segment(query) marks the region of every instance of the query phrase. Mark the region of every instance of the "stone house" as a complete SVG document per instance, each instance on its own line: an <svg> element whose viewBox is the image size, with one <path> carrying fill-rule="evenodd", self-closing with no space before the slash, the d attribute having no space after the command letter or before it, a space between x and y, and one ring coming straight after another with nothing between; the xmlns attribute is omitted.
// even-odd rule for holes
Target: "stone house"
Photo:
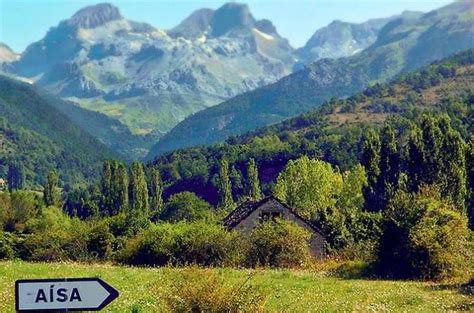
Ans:
<svg viewBox="0 0 474 313"><path fill-rule="evenodd" d="M264 221L279 218L290 220L294 222L308 231L312 234L309 243L310 248L312 255L318 258L322 258L326 254L325 247L325 237L319 229L309 221L297 214L294 209L284 203L273 197L267 197L259 201L249 201L242 204L229 214L223 221L224 226L229 230L235 230L249 233L260 223Z"/></svg>

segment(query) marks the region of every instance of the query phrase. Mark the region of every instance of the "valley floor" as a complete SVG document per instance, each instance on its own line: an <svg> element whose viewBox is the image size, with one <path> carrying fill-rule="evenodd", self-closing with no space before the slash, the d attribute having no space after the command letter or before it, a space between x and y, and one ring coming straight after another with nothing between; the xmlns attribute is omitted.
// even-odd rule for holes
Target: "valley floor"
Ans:
<svg viewBox="0 0 474 313"><path fill-rule="evenodd" d="M251 275L250 282L255 285L260 285L269 296L264 309L269 312L324 312L345 311L368 312L432 312L465 311L474 312L474 297L461 293L456 285L444 285L426 282L347 279L332 277L322 272L283 270L265 270L195 269L191 270L217 273L224 276L226 281L241 284ZM179 268L137 268L98 264L93 265L73 263L30 263L18 261L0 262L0 312L14 312L14 283L16 279L66 277L100 277L120 291L120 296L106 310L112 312L151 312L164 311L160 293L165 291L170 278L185 269Z"/></svg>

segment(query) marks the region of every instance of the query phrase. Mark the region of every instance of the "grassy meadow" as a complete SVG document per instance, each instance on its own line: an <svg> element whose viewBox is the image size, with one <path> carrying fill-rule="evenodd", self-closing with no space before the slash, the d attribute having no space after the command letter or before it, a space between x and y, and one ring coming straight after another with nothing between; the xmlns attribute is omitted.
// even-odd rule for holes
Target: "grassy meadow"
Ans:
<svg viewBox="0 0 474 313"><path fill-rule="evenodd" d="M112 312L168 312L166 298L170 296L169 287L175 277L184 274L201 275L205 283L214 284L207 278L213 276L221 278L224 283L240 288L243 284L255 286L265 297L262 312L340 312L344 311L367 312L444 312L455 311L474 312L474 297L463 293L456 284L439 284L430 282L351 279L338 278L323 269L299 271L291 270L245 270L223 269L175 268L138 268L118 266L107 264L49 263L30 263L18 261L0 262L0 312L14 312L14 283L16 279L67 277L100 277L119 290L121 294L106 310ZM212 289L217 286L208 286Z"/></svg>

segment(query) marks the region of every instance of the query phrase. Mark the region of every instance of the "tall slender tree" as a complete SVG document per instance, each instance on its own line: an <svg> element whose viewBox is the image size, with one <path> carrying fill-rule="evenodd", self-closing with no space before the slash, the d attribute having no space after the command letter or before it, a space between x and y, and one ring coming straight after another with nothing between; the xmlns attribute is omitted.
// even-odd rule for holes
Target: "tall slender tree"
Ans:
<svg viewBox="0 0 474 313"><path fill-rule="evenodd" d="M149 192L150 198L150 208L153 215L157 216L162 212L163 208L163 201L162 197L163 191L163 183L161 179L160 173L158 169L152 166L150 173L150 182L149 186L150 188Z"/></svg>
<svg viewBox="0 0 474 313"><path fill-rule="evenodd" d="M129 189L130 195L130 209L133 211L138 211L147 214L149 213L148 194L148 190L144 168L142 163L138 162L133 162L131 166L130 177L130 185Z"/></svg>
<svg viewBox="0 0 474 313"><path fill-rule="evenodd" d="M129 180L126 165L120 162L115 162L113 172L113 214L118 214L116 213L127 211L129 207L129 189L128 191L129 184Z"/></svg>
<svg viewBox="0 0 474 313"><path fill-rule="evenodd" d="M371 129L367 133L363 145L363 150L361 160L361 164L365 167L367 175L367 181L368 183L365 191L367 202L366 202L368 209L373 210L380 210L380 203L378 197L378 185L379 177L381 173L380 167L381 153L381 143L379 134L375 130Z"/></svg>
<svg viewBox="0 0 474 313"><path fill-rule="evenodd" d="M47 206L60 206L60 198L59 187L58 182L59 182L57 173L54 171L50 171L47 176L47 181L44 187L43 191L44 201Z"/></svg>
<svg viewBox="0 0 474 313"><path fill-rule="evenodd" d="M100 208L101 214L112 214L112 202L113 204L112 197L112 161L106 160L103 164L103 168L101 180L100 185L100 191L101 195Z"/></svg>
<svg viewBox="0 0 474 313"><path fill-rule="evenodd" d="M250 199L256 200L260 200L262 197L261 189L260 188L260 183L258 173L258 169L255 161L252 157L249 161L247 170L247 174L248 188L247 194Z"/></svg>
<svg viewBox="0 0 474 313"><path fill-rule="evenodd" d="M399 167L400 159L397 145L395 129L388 123L382 130L381 139L380 166L380 176L378 180L378 192L380 193L380 197L382 207L385 207L385 205L391 196L393 196L397 184L400 171Z"/></svg>
<svg viewBox="0 0 474 313"><path fill-rule="evenodd" d="M22 163L16 161L12 161L8 166L7 178L8 188L10 191L24 188L25 178L25 172Z"/></svg>
<svg viewBox="0 0 474 313"><path fill-rule="evenodd" d="M466 162L466 153L467 145L459 133L451 127L450 120L448 116L442 116L439 121L440 128L443 135L442 140L443 138L440 155L442 166L440 170L438 185L441 187L442 194L444 197L452 200L456 207L465 213L466 203L468 195L468 188Z"/></svg>
<svg viewBox="0 0 474 313"><path fill-rule="evenodd" d="M219 198L220 196L219 206L224 209L229 210L234 207L234 202L232 196L232 189L230 180L229 175L229 166L228 161L224 158L222 158L220 164L219 171L218 184Z"/></svg>

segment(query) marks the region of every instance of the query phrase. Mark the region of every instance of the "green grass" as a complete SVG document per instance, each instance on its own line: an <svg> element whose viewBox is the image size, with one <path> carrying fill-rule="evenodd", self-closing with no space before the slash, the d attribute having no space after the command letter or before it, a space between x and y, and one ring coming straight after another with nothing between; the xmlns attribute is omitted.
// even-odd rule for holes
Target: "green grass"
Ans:
<svg viewBox="0 0 474 313"><path fill-rule="evenodd" d="M265 307L268 312L333 312L337 311L376 312L423 312L474 311L474 297L460 293L457 287L426 282L370 280L346 280L330 276L322 272L279 270L249 270L215 269L210 270L194 269L198 271L217 271L231 284L241 284L251 275L250 283L259 286L269 295ZM182 269L170 268L136 268L99 264L94 265L71 263L29 263L17 261L0 262L0 312L14 312L14 281L18 279L65 277L100 277L118 289L122 294L107 309L112 312L155 312L164 310L162 297L166 292L170 280Z"/></svg>

